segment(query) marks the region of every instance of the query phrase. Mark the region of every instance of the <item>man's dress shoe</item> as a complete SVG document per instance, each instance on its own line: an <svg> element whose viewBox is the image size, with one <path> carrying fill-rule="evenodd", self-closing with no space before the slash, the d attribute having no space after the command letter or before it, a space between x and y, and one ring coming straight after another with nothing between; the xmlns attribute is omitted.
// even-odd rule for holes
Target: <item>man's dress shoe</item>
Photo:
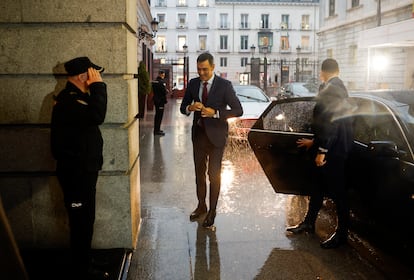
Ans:
<svg viewBox="0 0 414 280"><path fill-rule="evenodd" d="M161 129L160 131L156 131L155 130L154 135L158 135L163 136L165 135L165 131L164 133Z"/></svg>
<svg viewBox="0 0 414 280"><path fill-rule="evenodd" d="M299 234L303 232L314 233L315 231L315 226L312 224L307 223L303 222L299 224L298 225L286 228L286 231L290 232L294 234Z"/></svg>
<svg viewBox="0 0 414 280"><path fill-rule="evenodd" d="M214 210L210 210L207 215L203 223L203 227L211 227L214 223L214 222L216 215L216 211Z"/></svg>
<svg viewBox="0 0 414 280"><path fill-rule="evenodd" d="M347 243L347 235L336 232L335 233L331 235L328 239L320 244L321 247L325 249L329 249L336 248Z"/></svg>
<svg viewBox="0 0 414 280"><path fill-rule="evenodd" d="M207 207L205 206L200 206L196 208L190 215L190 219L191 221L196 219L199 218L199 217L207 212Z"/></svg>

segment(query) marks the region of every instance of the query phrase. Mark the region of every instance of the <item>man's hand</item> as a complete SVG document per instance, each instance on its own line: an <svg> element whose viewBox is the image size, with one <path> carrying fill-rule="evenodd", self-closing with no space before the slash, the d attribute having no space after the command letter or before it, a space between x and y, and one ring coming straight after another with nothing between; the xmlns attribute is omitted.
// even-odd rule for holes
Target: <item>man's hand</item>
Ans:
<svg viewBox="0 0 414 280"><path fill-rule="evenodd" d="M216 113L215 109L208 107L203 107L201 111L201 116L204 117L214 117L215 113Z"/></svg>
<svg viewBox="0 0 414 280"><path fill-rule="evenodd" d="M315 160L315 162L316 166L320 167L326 164L325 155L326 154L317 154Z"/></svg>
<svg viewBox="0 0 414 280"><path fill-rule="evenodd" d="M194 102L194 103L188 106L188 110L191 111L201 111L204 106L203 105L201 102Z"/></svg>
<svg viewBox="0 0 414 280"><path fill-rule="evenodd" d="M313 145L313 139L301 138L296 141L297 145L297 147L306 147L306 151L307 150Z"/></svg>
<svg viewBox="0 0 414 280"><path fill-rule="evenodd" d="M100 72L95 69L91 67L89 68L88 69L88 80L86 81L88 85L88 86L93 83L96 82L101 82L103 81L101 76Z"/></svg>

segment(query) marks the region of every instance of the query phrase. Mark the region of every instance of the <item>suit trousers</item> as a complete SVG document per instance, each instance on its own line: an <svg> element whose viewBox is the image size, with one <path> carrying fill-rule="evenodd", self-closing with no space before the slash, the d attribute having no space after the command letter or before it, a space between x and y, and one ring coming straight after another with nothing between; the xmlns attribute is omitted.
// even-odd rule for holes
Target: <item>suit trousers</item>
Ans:
<svg viewBox="0 0 414 280"><path fill-rule="evenodd" d="M76 169L57 169L57 176L63 191L65 207L68 213L70 232L70 245L72 253L72 259L76 268L82 270L86 269L89 264L89 258L91 247L95 217L96 191L96 186L98 175L98 171L88 171Z"/></svg>
<svg viewBox="0 0 414 280"><path fill-rule="evenodd" d="M204 128L198 125L195 126L193 140L193 155L195 167L196 177L197 196L199 205L204 205L207 191L207 178L206 174L208 174L208 178L210 185L210 191L209 202L210 210L216 210L221 184L221 175L222 159L225 147L216 147L209 140Z"/></svg>
<svg viewBox="0 0 414 280"><path fill-rule="evenodd" d="M333 156L327 158L327 163L322 167L315 167L315 178L314 176L315 186L310 197L309 208L305 220L306 223L314 224L316 221L318 213L322 206L323 202L324 196L331 198L334 202L337 210L338 222L337 232L340 234L346 234L349 226L349 207L346 189L345 176L345 159L342 157L331 157Z"/></svg>

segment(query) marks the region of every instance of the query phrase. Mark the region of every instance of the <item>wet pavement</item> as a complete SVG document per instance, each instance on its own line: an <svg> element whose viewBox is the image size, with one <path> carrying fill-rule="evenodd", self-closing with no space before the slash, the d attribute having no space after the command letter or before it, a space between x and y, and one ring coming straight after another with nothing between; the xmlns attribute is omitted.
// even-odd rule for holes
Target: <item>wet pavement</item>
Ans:
<svg viewBox="0 0 414 280"><path fill-rule="evenodd" d="M350 243L337 249L327 250L320 248L319 243L330 235L335 227L334 207L329 201L324 205L317 222L315 235L288 236L285 232L286 226L295 224L303 218L307 207L307 197L276 194L261 168L249 146L245 144L234 143L227 146L223 160L222 185L215 222L215 229L206 229L201 226L201 222L191 222L188 217L197 205L191 138L191 126L192 116L188 117L180 114L179 107L180 99L170 99L165 111L161 129L165 131L166 136L153 136L153 112L149 111L140 122L140 150L142 221L138 243L129 267L127 280L148 279L337 279L414 279L413 274L395 260L381 256L354 235L350 235Z"/></svg>

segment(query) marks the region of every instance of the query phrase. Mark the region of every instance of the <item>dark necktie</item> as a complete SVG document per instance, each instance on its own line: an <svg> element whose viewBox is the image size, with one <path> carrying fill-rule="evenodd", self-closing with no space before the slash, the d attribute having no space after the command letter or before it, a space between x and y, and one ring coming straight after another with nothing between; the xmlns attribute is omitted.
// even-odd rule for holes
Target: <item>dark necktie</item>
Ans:
<svg viewBox="0 0 414 280"><path fill-rule="evenodd" d="M202 102L205 106L206 105L208 96L208 92L207 88L208 82L203 82L202 100Z"/></svg>

